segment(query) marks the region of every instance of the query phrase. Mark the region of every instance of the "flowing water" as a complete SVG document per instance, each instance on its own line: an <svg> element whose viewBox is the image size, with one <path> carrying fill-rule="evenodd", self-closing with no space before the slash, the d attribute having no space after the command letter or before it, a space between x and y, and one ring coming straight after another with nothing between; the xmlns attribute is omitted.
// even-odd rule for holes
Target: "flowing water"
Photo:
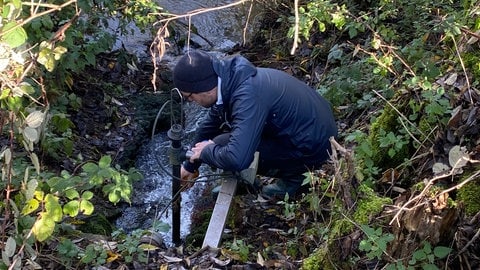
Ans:
<svg viewBox="0 0 480 270"><path fill-rule="evenodd" d="M136 164L137 169L143 174L144 180L134 183L134 193L132 199L132 205L123 209L121 217L117 219L116 223L117 227L122 228L128 232L138 229L151 230L156 232L162 235L165 244L172 245L172 240L171 229L167 232L162 232L156 229L157 225L167 224L171 227L171 207L170 203L172 196L172 177L171 175L172 167L169 163L168 151L170 147L170 140L166 133L159 133L152 138L149 142L140 149ZM204 183L196 183L193 187L181 194L181 221L180 232L182 240L188 234L190 226L190 216L194 207L196 200L205 187ZM183 142L186 147L191 140L199 120L203 117L206 112L203 108L200 108L194 104L188 104L184 107L186 114L186 121L185 134ZM208 173L208 168L201 167L201 174Z"/></svg>

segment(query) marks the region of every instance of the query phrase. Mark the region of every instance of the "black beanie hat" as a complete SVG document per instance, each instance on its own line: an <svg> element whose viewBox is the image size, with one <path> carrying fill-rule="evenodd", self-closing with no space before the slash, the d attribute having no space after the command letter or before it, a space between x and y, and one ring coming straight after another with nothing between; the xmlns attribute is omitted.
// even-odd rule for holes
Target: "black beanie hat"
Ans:
<svg viewBox="0 0 480 270"><path fill-rule="evenodd" d="M173 71L173 78L174 84L181 92L194 93L205 92L214 88L217 84L217 75L213 68L212 59L210 55L204 52L195 50L189 52L180 58Z"/></svg>

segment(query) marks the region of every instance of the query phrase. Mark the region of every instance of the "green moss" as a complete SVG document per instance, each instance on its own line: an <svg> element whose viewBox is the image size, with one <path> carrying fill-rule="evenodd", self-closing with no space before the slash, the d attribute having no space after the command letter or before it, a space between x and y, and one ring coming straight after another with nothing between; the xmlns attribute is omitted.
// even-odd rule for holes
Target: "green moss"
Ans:
<svg viewBox="0 0 480 270"><path fill-rule="evenodd" d="M381 197L376 194L373 190L365 185L360 185L357 191L358 191L360 199L358 201L358 205L356 210L353 216L354 221L359 224L368 224L371 218L378 214L382 211L384 204L392 204L392 199L387 197Z"/></svg>
<svg viewBox="0 0 480 270"><path fill-rule="evenodd" d="M404 159L409 157L409 144L405 144L401 149L397 149L394 157L390 157L388 154L388 150L384 147L380 147L380 141L383 131L387 134L392 131L397 136L400 129L402 129L401 125L398 121L398 114L396 110L389 105L386 105L380 116L371 124L368 140L372 148L372 160L377 166L384 169L396 166L404 161ZM397 105L399 110L405 106L399 101Z"/></svg>
<svg viewBox="0 0 480 270"><path fill-rule="evenodd" d="M480 183L476 182L470 182L468 183L458 190L457 195L458 200L462 201L463 202L465 207L465 211L467 215L474 215L478 212L480 211L480 197L477 195L480 194Z"/></svg>
<svg viewBox="0 0 480 270"><path fill-rule="evenodd" d="M302 270L331 270L335 269L331 264L329 261L327 254L328 254L328 249L325 243L324 245L317 248L314 253L313 253L303 261L302 268Z"/></svg>
<svg viewBox="0 0 480 270"><path fill-rule="evenodd" d="M332 228L331 226L331 231L329 235L329 239L335 239L341 236L349 234L354 229L354 225L350 220L343 218L341 219L336 219L334 222Z"/></svg>
<svg viewBox="0 0 480 270"><path fill-rule="evenodd" d="M103 214L96 214L89 217L80 224L78 225L78 229L83 232L88 233L101 235L110 236L113 231L114 227Z"/></svg>
<svg viewBox="0 0 480 270"><path fill-rule="evenodd" d="M473 72L475 78L480 78L480 55L478 55L478 51L476 50L471 52L463 54L463 59L465 64L468 69L469 70Z"/></svg>

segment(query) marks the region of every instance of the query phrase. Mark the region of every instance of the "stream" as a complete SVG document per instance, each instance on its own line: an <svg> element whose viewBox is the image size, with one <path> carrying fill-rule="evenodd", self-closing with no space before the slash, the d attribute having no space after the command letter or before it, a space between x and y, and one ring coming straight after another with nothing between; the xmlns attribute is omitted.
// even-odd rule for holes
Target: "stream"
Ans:
<svg viewBox="0 0 480 270"><path fill-rule="evenodd" d="M134 184L134 191L131 205L123 209L122 214L116 221L116 226L127 232L139 229L153 231L161 235L166 246L172 246L171 219L171 208L170 201L172 197L171 184L172 180L168 154L171 143L166 132L154 135L150 141L139 149L139 154L136 160L136 168L143 174L144 179ZM247 4L193 16L191 20L199 35L192 35L191 40L206 50L220 54L243 42L245 22L251 5ZM180 235L182 240L189 234L191 222L191 214L197 201L205 187L205 183L198 183L181 194L181 214ZM216 7L230 3L235 1L192 0L158 0L161 6L175 14L184 14L190 11L202 8ZM184 106L186 119L185 124L185 134L183 144L189 146L199 121L204 117L206 110L197 105L188 103ZM128 36L119 41L117 46L122 46L141 57L147 57L148 48L142 46L152 38L137 31L139 35ZM179 56L169 55L165 58L172 69ZM203 165L200 169L200 175L209 174L209 168ZM166 231L161 229L161 227L171 227ZM254 29L251 25L248 29ZM185 19L184 23L189 23Z"/></svg>
<svg viewBox="0 0 480 270"><path fill-rule="evenodd" d="M132 197L132 205L123 209L121 217L116 220L116 226L128 232L138 229L153 231L162 235L163 241L167 246L172 245L171 220L172 213L170 203L172 196L172 177L171 175L172 167L169 163L168 151L171 143L165 131L154 136L149 142L141 147L136 162L136 168L142 173L144 177L141 181L134 183L134 193ZM181 194L181 216L180 233L182 240L189 233L190 225L190 216L197 200L205 187L205 183L196 183L194 186ZM199 121L204 117L206 110L194 104L185 104L186 122L185 133L183 142L186 147L191 140ZM210 172L208 167L202 166L199 172L203 175ZM166 226L170 227L166 233L161 228Z"/></svg>

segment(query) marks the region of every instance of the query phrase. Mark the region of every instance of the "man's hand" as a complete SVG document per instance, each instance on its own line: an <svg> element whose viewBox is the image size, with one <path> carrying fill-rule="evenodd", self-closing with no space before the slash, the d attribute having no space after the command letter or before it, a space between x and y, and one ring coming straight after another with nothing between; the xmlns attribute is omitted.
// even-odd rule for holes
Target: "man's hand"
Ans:
<svg viewBox="0 0 480 270"><path fill-rule="evenodd" d="M188 171L182 166L181 167L181 171L180 173L182 181L181 185L184 189L184 190L188 189L193 186L194 182L194 180L199 174L197 170L193 173L192 173ZM192 154L189 160L192 163L199 159L202 151L205 146L214 143L211 139L207 141L203 141L196 144L191 150Z"/></svg>
<svg viewBox="0 0 480 270"><path fill-rule="evenodd" d="M195 144L195 145L191 150L193 153L191 157L190 158L190 162L196 162L194 161L200 159L200 155L205 146L215 143L211 140L207 140L209 141L203 141Z"/></svg>
<svg viewBox="0 0 480 270"><path fill-rule="evenodd" d="M198 171L196 171L193 173L190 172L183 168L185 167L181 166L181 168L180 175L182 180L184 180L185 181L181 181L181 186L182 186L184 190L186 190L192 187L195 182L194 182L195 180L194 179L199 175Z"/></svg>

